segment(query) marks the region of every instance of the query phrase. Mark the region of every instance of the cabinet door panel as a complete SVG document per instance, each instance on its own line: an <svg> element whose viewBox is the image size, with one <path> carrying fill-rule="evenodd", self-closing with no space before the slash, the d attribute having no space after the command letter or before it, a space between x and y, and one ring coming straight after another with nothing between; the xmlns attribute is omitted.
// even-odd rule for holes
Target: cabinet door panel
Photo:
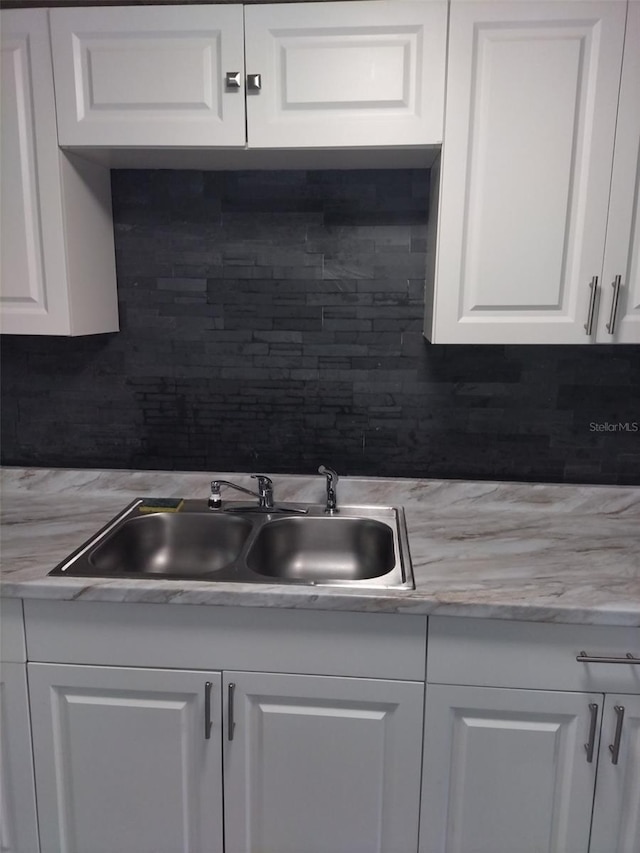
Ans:
<svg viewBox="0 0 640 853"><path fill-rule="evenodd" d="M603 722L590 853L636 853L640 848L640 696L607 694ZM623 713L617 764L613 763L613 754L610 747L615 747L620 712Z"/></svg>
<svg viewBox="0 0 640 853"><path fill-rule="evenodd" d="M1 157L0 172L2 183L0 195L1 221L2 331L26 334L68 333L68 303L63 278L60 273L65 263L61 231L62 203L58 179L58 153L56 141L56 117L50 67L51 58L46 10L12 11L2 10L2 56L0 145Z"/></svg>
<svg viewBox="0 0 640 853"><path fill-rule="evenodd" d="M634 1L629 4L618 115L603 281L602 303L600 311L598 340L605 343L617 342L640 343L640 110L638 103L640 88L640 3ZM620 275L620 288L615 319L613 314L616 279Z"/></svg>
<svg viewBox="0 0 640 853"><path fill-rule="evenodd" d="M241 5L100 9L56 9L51 12L52 37L60 145L81 146L236 146L245 144L244 88L226 90L224 73L231 71L243 73L244 57Z"/></svg>
<svg viewBox="0 0 640 853"><path fill-rule="evenodd" d="M586 343L595 339L596 322L589 336L586 331L591 280L602 272L626 7L626 2L459 3L452 4L451 12L445 136L440 213L434 341L481 343Z"/></svg>
<svg viewBox="0 0 640 853"><path fill-rule="evenodd" d="M423 2L374 2L305 3L281 5L254 5L245 7L247 72L262 74L262 91L247 93L249 146L267 148L400 145L424 145L442 142L447 8L442 0Z"/></svg>
<svg viewBox="0 0 640 853"><path fill-rule="evenodd" d="M119 850L140 853L200 853L205 850L222 853L220 722L220 675L200 672L29 664L36 779L42 853L112 853ZM210 739L204 740L204 694L206 681L212 682L213 726Z"/></svg>
<svg viewBox="0 0 640 853"><path fill-rule="evenodd" d="M584 853L588 848L597 752L596 742L593 762L587 762L584 744L588 739L591 720L589 702L602 707L602 696L556 692L428 685L425 713L425 734L420 853Z"/></svg>
<svg viewBox="0 0 640 853"><path fill-rule="evenodd" d="M227 694L229 683L235 684L233 741L225 737L225 849L238 853L368 853L374 851L393 853L417 849L420 766L419 744L422 722L423 686L418 683L306 676L245 673L224 673Z"/></svg>
<svg viewBox="0 0 640 853"><path fill-rule="evenodd" d="M2 662L0 686L0 850L4 853L35 853L39 850L33 772L33 764L26 677L26 666L22 663L10 663Z"/></svg>

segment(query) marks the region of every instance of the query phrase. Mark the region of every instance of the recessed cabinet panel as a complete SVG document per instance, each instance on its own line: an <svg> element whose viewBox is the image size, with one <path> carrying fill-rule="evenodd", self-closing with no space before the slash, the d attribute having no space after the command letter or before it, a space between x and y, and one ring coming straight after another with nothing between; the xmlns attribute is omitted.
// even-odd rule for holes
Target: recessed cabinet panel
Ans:
<svg viewBox="0 0 640 853"><path fill-rule="evenodd" d="M119 850L140 853L222 853L222 838L220 762L220 677L219 673L28 664L31 697L36 780L42 853L112 853ZM205 739L205 683L213 683L211 717L216 720L209 739Z"/></svg>
<svg viewBox="0 0 640 853"><path fill-rule="evenodd" d="M245 141L243 88L227 89L224 78L227 71L242 72L244 62L242 6L207 6L157 7L152 10L128 7L112 9L56 9L51 14L52 36L60 144L70 146L86 145L105 146L224 146L243 145Z"/></svg>
<svg viewBox="0 0 640 853"><path fill-rule="evenodd" d="M419 744L422 724L423 685L418 683L273 674L224 672L227 725L235 724L225 737L225 836L227 849L236 853L341 853L361 851L388 853L417 849L420 764Z"/></svg>
<svg viewBox="0 0 640 853"><path fill-rule="evenodd" d="M511 853L522 850L544 853L583 853L588 849L592 802L597 762L597 728L592 734L594 759L589 763L584 744L590 741L591 720L590 703L596 705L595 714L601 712L603 696L542 691L427 685L420 853Z"/></svg>
<svg viewBox="0 0 640 853"><path fill-rule="evenodd" d="M246 6L247 74L261 74L261 89L247 91L249 147L311 147L436 144L442 142L447 3L436 0L428 2L395 2L345 3L316 3Z"/></svg>
<svg viewBox="0 0 640 853"><path fill-rule="evenodd" d="M453 3L451 9L448 88L440 206L435 323L430 336L435 342L502 343L587 343L595 339L596 325L587 330L592 280L602 272L626 7L626 3Z"/></svg>
<svg viewBox="0 0 640 853"><path fill-rule="evenodd" d="M37 158L34 119L33 84L29 56L33 51L32 38L27 32L13 37L8 36L2 45L2 95L1 106L2 122L0 126L1 140L3 185L0 200L2 208L1 230L2 250L2 299L5 306L19 305L21 310L46 311L44 272L42 265L42 234L38 208L37 183L35 179ZM22 265L24 272L23 276L15 273Z"/></svg>

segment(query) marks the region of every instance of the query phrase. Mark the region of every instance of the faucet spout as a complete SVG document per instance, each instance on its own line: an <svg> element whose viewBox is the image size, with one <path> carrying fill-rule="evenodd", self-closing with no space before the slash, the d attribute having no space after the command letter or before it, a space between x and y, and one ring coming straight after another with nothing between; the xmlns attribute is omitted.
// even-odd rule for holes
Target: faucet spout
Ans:
<svg viewBox="0 0 640 853"><path fill-rule="evenodd" d="M336 471L324 465L319 465L318 473L325 475L326 479L326 500L325 513L332 514L339 512L337 504L337 485L339 477Z"/></svg>
<svg viewBox="0 0 640 853"><path fill-rule="evenodd" d="M272 481L268 476L259 474L252 474L251 477L258 480L258 491L256 492L234 483L224 480L212 480L210 494L208 501L208 505L210 509L221 509L222 505L222 501L221 490L223 486L232 488L247 495L258 498L258 508L264 510L274 509L273 485Z"/></svg>

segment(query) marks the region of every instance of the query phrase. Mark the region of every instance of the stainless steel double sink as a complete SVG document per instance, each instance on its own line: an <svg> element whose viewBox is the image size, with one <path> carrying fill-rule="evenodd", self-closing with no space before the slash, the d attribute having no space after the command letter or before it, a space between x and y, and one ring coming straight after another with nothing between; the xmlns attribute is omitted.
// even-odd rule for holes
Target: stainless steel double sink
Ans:
<svg viewBox="0 0 640 853"><path fill-rule="evenodd" d="M209 510L205 500L185 500L179 511L142 512L145 499L137 499L98 533L54 569L51 575L115 578L153 578L227 582L323 585L370 589L389 588L414 589L404 514L401 508L377 506L362 507L343 506L337 514L327 514L323 505L297 503L296 508L256 512L254 507L229 506L222 510Z"/></svg>

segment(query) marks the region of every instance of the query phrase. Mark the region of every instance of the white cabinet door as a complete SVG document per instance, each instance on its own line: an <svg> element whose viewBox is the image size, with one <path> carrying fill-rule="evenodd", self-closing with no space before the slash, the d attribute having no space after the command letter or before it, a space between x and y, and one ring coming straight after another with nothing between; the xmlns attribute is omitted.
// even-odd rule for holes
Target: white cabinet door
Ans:
<svg viewBox="0 0 640 853"><path fill-rule="evenodd" d="M588 762L584 744L589 742L592 718L589 703L597 705L596 731L599 727L602 695L577 693L436 685L428 685L426 697L422 803L420 837L420 853L555 853L585 853L588 849L598 744L594 734L592 762Z"/></svg>
<svg viewBox="0 0 640 853"><path fill-rule="evenodd" d="M265 148L428 145L442 142L447 12L446 0L373 0L369 2L307 3L247 6L245 10L246 28L246 69L249 76L247 102L249 146ZM251 89L251 74L261 76L261 90Z"/></svg>
<svg viewBox="0 0 640 853"><path fill-rule="evenodd" d="M4 853L35 853L39 850L33 774L33 763L27 692L26 668L24 663L3 663L0 672L0 850Z"/></svg>
<svg viewBox="0 0 640 853"><path fill-rule="evenodd" d="M154 670L43 664L28 664L41 846L42 853L203 853L222 853L221 737L220 732L220 674L174 670ZM205 739L206 682L213 684L210 693L212 726Z"/></svg>
<svg viewBox="0 0 640 853"><path fill-rule="evenodd" d="M191 5L166 7L68 8L51 10L51 23L59 138L61 146L237 146L245 144L243 13L241 5ZM238 73L239 88L227 88L226 72Z"/></svg>
<svg viewBox="0 0 640 853"><path fill-rule="evenodd" d="M607 694L603 720L590 853L637 853L640 848L640 695Z"/></svg>
<svg viewBox="0 0 640 853"><path fill-rule="evenodd" d="M587 329L592 281L601 283L627 2L455 2L451 4L446 109L439 219L434 322L424 333L436 343L586 343L595 341L596 321Z"/></svg>
<svg viewBox="0 0 640 853"><path fill-rule="evenodd" d="M232 720L227 720L224 745L225 805L225 842L228 853L402 853L417 849L420 772L420 748L424 686L420 683L313 676L224 672L226 712L233 706Z"/></svg>
<svg viewBox="0 0 640 853"><path fill-rule="evenodd" d="M0 329L3 333L66 335L91 334L118 330L118 318L109 170L61 153L58 147L47 10L2 10L2 33L0 205L1 268Z"/></svg>
<svg viewBox="0 0 640 853"><path fill-rule="evenodd" d="M640 343L640 108L638 103L640 96L640 3L634 0L629 3L616 136L612 183L601 299L599 315L598 341Z"/></svg>

